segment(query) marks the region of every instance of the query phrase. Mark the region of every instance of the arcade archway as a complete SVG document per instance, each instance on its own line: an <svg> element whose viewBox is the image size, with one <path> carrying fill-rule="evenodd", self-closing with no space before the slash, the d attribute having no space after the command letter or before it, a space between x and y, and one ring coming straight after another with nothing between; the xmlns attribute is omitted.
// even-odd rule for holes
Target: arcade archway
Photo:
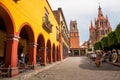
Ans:
<svg viewBox="0 0 120 80"><path fill-rule="evenodd" d="M11 14L7 8L1 3L0 4L0 40L1 38L0 42L1 46L0 47L0 59L1 59L0 61L3 61L4 63L4 67L8 68L9 67L11 68L10 72L10 76L16 75L18 74L17 67L17 47L19 39L18 35L16 35L15 30L14 21ZM14 66L14 70L13 68Z"/></svg>
<svg viewBox="0 0 120 80"><path fill-rule="evenodd" d="M0 45L1 43L0 48L0 63L2 66L5 62L5 58L6 50L6 39L7 33L5 24L1 16L0 17Z"/></svg>
<svg viewBox="0 0 120 80"><path fill-rule="evenodd" d="M53 44L52 54L53 58L53 62L56 62L56 57L55 48L55 44Z"/></svg>
<svg viewBox="0 0 120 80"><path fill-rule="evenodd" d="M50 40L47 41L46 52L46 62L48 63L52 63L52 57L51 48L51 44Z"/></svg>
<svg viewBox="0 0 120 80"><path fill-rule="evenodd" d="M26 23L22 24L19 32L19 34L20 38L18 46L18 63L21 63L22 60L22 63L34 65L36 64L36 43L34 43L34 34L32 29L30 25L31 24ZM19 67L22 65L18 64ZM24 55L24 59L22 58ZM23 54L23 55L20 54L24 53Z"/></svg>
<svg viewBox="0 0 120 80"><path fill-rule="evenodd" d="M45 52L44 54L45 50L44 51L45 47L45 43L44 36L41 34L40 34L37 40L37 49L36 60L38 64L44 64L44 59L45 57L44 58Z"/></svg>
<svg viewBox="0 0 120 80"><path fill-rule="evenodd" d="M57 45L56 56L56 60L59 61L59 50Z"/></svg>

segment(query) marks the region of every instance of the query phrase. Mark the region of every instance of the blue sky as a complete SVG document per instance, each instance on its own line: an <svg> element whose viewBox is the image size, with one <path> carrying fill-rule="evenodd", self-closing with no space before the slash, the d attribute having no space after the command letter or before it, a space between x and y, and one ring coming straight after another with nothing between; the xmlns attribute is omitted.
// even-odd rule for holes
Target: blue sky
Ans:
<svg viewBox="0 0 120 80"><path fill-rule="evenodd" d="M99 2L102 9L103 15L106 16L107 14L110 23L113 30L115 29L118 23L120 23L120 0L48 0L48 1L50 4L53 10L57 10L59 7L62 8L67 24L68 30L70 26L69 23L70 25L70 20L76 20L77 22L77 26L79 31L80 41L81 44L80 45L85 41L87 41L89 38L89 28L91 20L94 22L94 18L97 18L99 4Z"/></svg>

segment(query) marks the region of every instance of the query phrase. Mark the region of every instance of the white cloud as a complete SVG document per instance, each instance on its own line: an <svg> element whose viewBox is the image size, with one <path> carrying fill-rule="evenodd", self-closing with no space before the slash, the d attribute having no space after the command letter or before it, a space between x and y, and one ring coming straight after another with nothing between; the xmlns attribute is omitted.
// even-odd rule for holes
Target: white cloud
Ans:
<svg viewBox="0 0 120 80"><path fill-rule="evenodd" d="M108 15L108 17L112 27L113 27L114 30L116 26L120 21L120 14L119 16L120 10L120 0L47 0L49 1L51 6L53 10L58 9L56 8L61 7L63 11L64 15L66 19L66 21L68 25L69 28L69 25L71 19L76 19L77 21L80 35L80 39L81 43L82 43L87 40L88 40L89 36L89 30L88 32L90 23L91 19L94 23L94 18L98 16L97 15L99 3L100 1L100 5L102 9L104 16Z"/></svg>

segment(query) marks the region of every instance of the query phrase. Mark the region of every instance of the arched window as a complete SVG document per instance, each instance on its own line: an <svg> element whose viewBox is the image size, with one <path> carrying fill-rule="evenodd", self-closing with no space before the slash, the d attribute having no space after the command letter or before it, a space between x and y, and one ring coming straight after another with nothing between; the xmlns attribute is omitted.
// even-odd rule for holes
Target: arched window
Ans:
<svg viewBox="0 0 120 80"><path fill-rule="evenodd" d="M73 30L75 30L75 25L73 25Z"/></svg>
<svg viewBox="0 0 120 80"><path fill-rule="evenodd" d="M105 34L103 29L102 31L101 29L101 35L104 35Z"/></svg>

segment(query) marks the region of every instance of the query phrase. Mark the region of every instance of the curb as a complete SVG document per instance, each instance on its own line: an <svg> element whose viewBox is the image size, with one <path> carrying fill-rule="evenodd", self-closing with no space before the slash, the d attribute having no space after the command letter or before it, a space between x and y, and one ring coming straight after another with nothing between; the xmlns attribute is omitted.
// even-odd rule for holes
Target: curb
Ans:
<svg viewBox="0 0 120 80"><path fill-rule="evenodd" d="M120 63L116 63L108 62L110 64L120 67Z"/></svg>

